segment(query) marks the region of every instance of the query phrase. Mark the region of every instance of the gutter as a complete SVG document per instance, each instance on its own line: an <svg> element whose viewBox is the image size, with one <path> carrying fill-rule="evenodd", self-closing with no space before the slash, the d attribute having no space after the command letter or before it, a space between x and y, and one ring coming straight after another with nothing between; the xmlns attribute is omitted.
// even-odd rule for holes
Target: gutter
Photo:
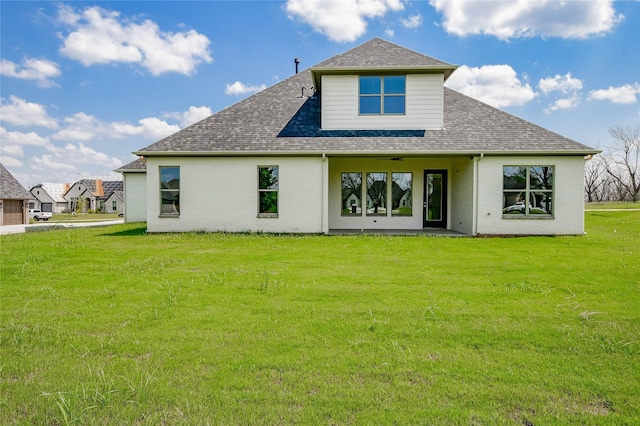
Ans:
<svg viewBox="0 0 640 426"><path fill-rule="evenodd" d="M577 156L581 155L586 156L598 154L602 150L589 149L584 150L563 150L543 151L519 150L509 151L500 150L498 151L439 151L399 151L395 150L373 151L345 151L341 150L337 151L326 150L318 151L306 151L302 150L298 151L136 151L132 153L135 155L149 157L225 157L286 156L333 156L338 157L343 156L372 157L387 156L391 155L395 157L472 156L513 156L524 155L547 156Z"/></svg>

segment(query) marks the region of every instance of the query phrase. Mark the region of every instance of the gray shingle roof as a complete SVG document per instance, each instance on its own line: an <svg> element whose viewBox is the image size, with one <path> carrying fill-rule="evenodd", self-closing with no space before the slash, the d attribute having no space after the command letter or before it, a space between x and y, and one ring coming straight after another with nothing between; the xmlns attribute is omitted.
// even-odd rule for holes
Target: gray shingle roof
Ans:
<svg viewBox="0 0 640 426"><path fill-rule="evenodd" d="M378 38L375 38L346 52L332 57L316 65L311 68L351 68L420 67L433 67L446 66L453 67L455 66L447 63L400 46Z"/></svg>
<svg viewBox="0 0 640 426"><path fill-rule="evenodd" d="M593 149L450 89L444 88L444 129L420 131L324 131L320 129L320 98L301 98L301 88L313 86L312 67L198 122L138 151L136 155L199 155L298 154L358 155L379 154L408 155L494 153L563 153L579 155L597 153ZM380 43L378 38L348 52L321 63L335 67L349 57L358 58L362 56L360 48L367 52ZM438 61L385 42L385 51L391 51L393 56Z"/></svg>
<svg viewBox="0 0 640 426"><path fill-rule="evenodd" d="M146 162L139 158L121 167L114 171L121 172L142 172L146 171Z"/></svg>
<svg viewBox="0 0 640 426"><path fill-rule="evenodd" d="M33 199L32 194L28 192L0 162L0 199L9 199L18 200Z"/></svg>

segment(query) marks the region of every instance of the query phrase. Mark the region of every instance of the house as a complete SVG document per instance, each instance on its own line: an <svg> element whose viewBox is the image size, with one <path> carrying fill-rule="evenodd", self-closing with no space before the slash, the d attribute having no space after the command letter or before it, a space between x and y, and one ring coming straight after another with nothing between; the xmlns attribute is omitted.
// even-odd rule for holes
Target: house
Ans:
<svg viewBox="0 0 640 426"><path fill-rule="evenodd" d="M34 208L37 208L44 212L61 213L65 212L68 209L69 205L68 201L64 198L64 194L69 190L71 184L53 183L42 183L31 187L30 192L37 202Z"/></svg>
<svg viewBox="0 0 640 426"><path fill-rule="evenodd" d="M111 214L122 214L124 211L124 191L113 191L106 199L104 203L104 212Z"/></svg>
<svg viewBox="0 0 640 426"><path fill-rule="evenodd" d="M114 191L123 191L123 181L104 181L100 179L83 179L76 182L64 193L63 197L69 204L69 211L78 211L85 213L90 211L97 212L104 212L106 209L105 202Z"/></svg>
<svg viewBox="0 0 640 426"><path fill-rule="evenodd" d="M0 225L10 225L29 224L28 213L28 204L32 197L30 193L26 190L2 164L0 164Z"/></svg>
<svg viewBox="0 0 640 426"><path fill-rule="evenodd" d="M147 219L147 187L146 162L139 158L116 170L118 172L122 173L124 182L124 203L126 207L124 210L124 218L125 222L145 222Z"/></svg>
<svg viewBox="0 0 640 426"><path fill-rule="evenodd" d="M195 231L252 231L302 233L326 233L350 230L422 230L426 228L443 228L465 234L582 234L584 230L583 183L585 157L598 151L445 87L444 83L457 67L377 38L297 74L134 153L146 167L146 219L149 232ZM144 185L136 180L135 189L139 195Z"/></svg>

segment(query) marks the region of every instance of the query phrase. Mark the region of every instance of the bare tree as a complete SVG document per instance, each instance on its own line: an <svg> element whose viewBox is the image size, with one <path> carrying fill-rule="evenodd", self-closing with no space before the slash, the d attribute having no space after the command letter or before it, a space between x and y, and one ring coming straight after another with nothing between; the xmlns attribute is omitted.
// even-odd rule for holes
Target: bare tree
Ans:
<svg viewBox="0 0 640 426"><path fill-rule="evenodd" d="M608 177L605 171L603 157L597 156L588 161L585 166L585 197L587 202L602 202L605 198L604 186Z"/></svg>
<svg viewBox="0 0 640 426"><path fill-rule="evenodd" d="M605 170L612 178L618 188L618 192L624 194L621 200L629 198L636 203L640 198L640 172L639 168L640 150L640 124L637 125L624 127L625 126L617 125L609 128L609 134L613 137L614 141L608 152L607 158L604 164Z"/></svg>

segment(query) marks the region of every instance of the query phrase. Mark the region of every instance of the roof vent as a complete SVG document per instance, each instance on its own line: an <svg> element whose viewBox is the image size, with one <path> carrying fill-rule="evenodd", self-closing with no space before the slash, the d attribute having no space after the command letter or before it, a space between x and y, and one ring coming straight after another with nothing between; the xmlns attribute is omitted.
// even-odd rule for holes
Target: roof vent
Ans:
<svg viewBox="0 0 640 426"><path fill-rule="evenodd" d="M300 62L299 58L295 58L294 60L295 66L295 73L298 74L299 70L299 66Z"/></svg>

